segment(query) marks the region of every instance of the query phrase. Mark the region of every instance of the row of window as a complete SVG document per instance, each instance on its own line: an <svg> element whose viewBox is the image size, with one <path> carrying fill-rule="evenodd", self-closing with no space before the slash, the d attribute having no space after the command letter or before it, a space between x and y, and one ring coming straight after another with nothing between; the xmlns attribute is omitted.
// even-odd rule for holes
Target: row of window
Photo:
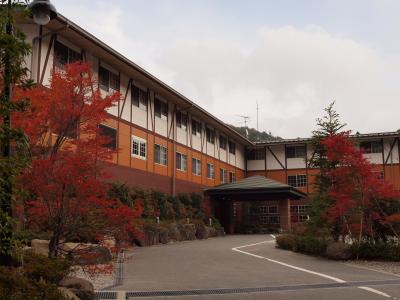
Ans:
<svg viewBox="0 0 400 300"><path fill-rule="evenodd" d="M55 65L60 68L63 68L65 64L77 61L82 60L82 55L74 50L57 41L56 40L54 47L54 57ZM111 89L115 91L120 91L120 75L100 65L99 67L98 76L99 87L103 90L108 92ZM131 101L132 105L137 107L147 112L148 102L148 92L132 84ZM167 120L168 116L168 104L160 99L155 98L154 105L154 112L155 116L163 120ZM177 127L186 130L188 126L188 119L187 114L180 111L176 112L176 123ZM201 136L202 128L202 123L192 118L192 135ZM215 130L206 127L206 141L213 144L215 143ZM220 147L226 151L227 146L227 138L221 135L219 137ZM229 151L231 154L235 154L236 147L234 142L230 141L229 144Z"/></svg>
<svg viewBox="0 0 400 300"><path fill-rule="evenodd" d="M147 159L147 144L146 140L132 135L132 156L142 159ZM156 144L154 146L154 162L158 164L168 166L168 150L166 147ZM116 140L114 134L116 130L107 126L100 125L100 131L103 136L107 136L111 141L104 145L103 146L111 148L116 150ZM181 171L187 171L187 155L183 154L179 152L176 152L176 168ZM229 182L236 182L236 174L232 172L227 173L227 170L221 168L220 173L221 183L224 183L228 182L228 173L229 175ZM192 158L192 174L199 176L201 176L201 161L196 158ZM207 163L206 166L207 178L211 179L215 179L215 172L213 164Z"/></svg>
<svg viewBox="0 0 400 300"><path fill-rule="evenodd" d="M365 142L360 142L360 149L365 153L382 153L383 149L381 141L367 141ZM306 149L305 145L300 145L296 146L286 146L286 158L290 159L291 158L306 158ZM266 153L265 149L252 149L247 152L246 156L248 160L264 160Z"/></svg>

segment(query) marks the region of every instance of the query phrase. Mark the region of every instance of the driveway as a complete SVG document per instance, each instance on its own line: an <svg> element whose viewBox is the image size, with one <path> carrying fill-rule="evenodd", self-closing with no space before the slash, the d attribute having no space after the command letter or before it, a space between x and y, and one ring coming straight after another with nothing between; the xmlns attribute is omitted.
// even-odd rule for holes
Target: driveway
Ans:
<svg viewBox="0 0 400 300"><path fill-rule="evenodd" d="M235 235L222 238L192 241L136 249L130 253L131 258L125 265L124 280L123 284L113 289L127 292L127 296L136 299L196 299L200 300L211 299L290 299L359 299L400 299L400 276L351 266L341 263L299 254L275 248L274 238L269 235Z"/></svg>

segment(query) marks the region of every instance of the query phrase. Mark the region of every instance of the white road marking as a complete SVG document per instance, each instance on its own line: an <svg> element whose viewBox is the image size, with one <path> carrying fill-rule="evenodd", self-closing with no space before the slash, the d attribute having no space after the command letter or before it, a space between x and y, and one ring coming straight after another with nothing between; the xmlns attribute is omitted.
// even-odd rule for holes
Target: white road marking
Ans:
<svg viewBox="0 0 400 300"><path fill-rule="evenodd" d="M238 252L244 254L260 259L266 260L270 262L274 263L293 269L300 271L318 276L332 280L339 283L346 283L346 281L342 280L342 279L325 274L317 272L303 268L292 265L279 261L258 255L248 252L239 249L245 248L257 245L275 242L275 240L269 240L270 241L266 241L250 244L244 245L232 248L232 251ZM365 287L361 286L357 288L367 291L383 296L383 297L392 298L391 296L385 293L369 287ZM271 238L272 237L275 239L275 236L271 234Z"/></svg>
<svg viewBox="0 0 400 300"><path fill-rule="evenodd" d="M357 288L361 289L377 294L387 298L391 298L391 296L385 293L369 287L367 287L361 286Z"/></svg>

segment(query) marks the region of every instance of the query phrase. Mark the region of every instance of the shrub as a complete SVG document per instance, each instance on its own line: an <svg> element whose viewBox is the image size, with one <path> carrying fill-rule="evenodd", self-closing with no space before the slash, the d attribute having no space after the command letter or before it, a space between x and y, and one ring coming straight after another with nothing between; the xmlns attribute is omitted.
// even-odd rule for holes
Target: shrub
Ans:
<svg viewBox="0 0 400 300"><path fill-rule="evenodd" d="M353 255L351 245L347 244L343 242L333 242L335 243L330 243L327 247L326 252L326 256L331 259L338 260L346 260L351 259Z"/></svg>
<svg viewBox="0 0 400 300"><path fill-rule="evenodd" d="M19 267L0 267L0 299L10 300L35 299L58 300L67 300L57 288L57 284L69 273L70 267L70 262L62 259L51 259L43 255L28 251L19 254Z"/></svg>
<svg viewBox="0 0 400 300"><path fill-rule="evenodd" d="M23 256L23 268L25 276L35 281L43 280L52 284L56 284L64 278L70 271L72 263L65 259L57 258L51 259L41 254L37 254L31 251L26 251Z"/></svg>
<svg viewBox="0 0 400 300"><path fill-rule="evenodd" d="M16 300L35 299L58 300L67 300L58 290L56 284L49 283L43 280L35 281L27 277L16 268L0 267L0 299L5 300Z"/></svg>
<svg viewBox="0 0 400 300"><path fill-rule="evenodd" d="M296 248L297 242L297 236L293 234L283 234L276 237L276 239L277 247L282 249L289 250L293 250Z"/></svg>
<svg viewBox="0 0 400 300"><path fill-rule="evenodd" d="M321 255L321 256L325 255L328 243L327 239L323 238L316 237L308 235L304 235L306 236L298 236L296 239L296 246L294 250L294 251L313 255Z"/></svg>
<svg viewBox="0 0 400 300"><path fill-rule="evenodd" d="M383 260L396 261L400 261L400 244L392 242L379 242L375 243L364 241L366 242L356 243L351 246L351 249L354 257L361 259L370 260Z"/></svg>

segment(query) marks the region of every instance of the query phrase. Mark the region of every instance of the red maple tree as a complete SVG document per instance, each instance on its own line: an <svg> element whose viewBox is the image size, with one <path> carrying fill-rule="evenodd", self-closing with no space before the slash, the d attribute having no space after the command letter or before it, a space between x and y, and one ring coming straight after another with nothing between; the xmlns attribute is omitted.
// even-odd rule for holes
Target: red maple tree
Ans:
<svg viewBox="0 0 400 300"><path fill-rule="evenodd" d="M108 185L105 183L106 175L101 167L103 162L110 159L114 150L104 146L111 141L99 132L99 124L107 119L106 110L114 105L120 98L119 92L103 97L98 88L88 64L79 62L65 66L65 70L55 70L52 74L49 87L39 85L29 90L18 89L15 93L16 99L27 98L30 102L30 107L27 111L13 115L14 126L21 128L27 136L31 153L31 164L22 175L20 182L26 193L24 208L28 225L32 229L50 234L49 257L56 257L62 249L62 243L73 240L83 241L93 238L100 239L105 236L113 236L118 243L128 239L134 231L134 220L141 212L138 207L135 211L120 202L107 196Z"/></svg>
<svg viewBox="0 0 400 300"><path fill-rule="evenodd" d="M396 222L400 221L400 214L393 209L394 206L399 204L400 193L394 189L390 183L380 178L372 165L363 155L362 151L356 148L350 139L347 133L328 136L323 142L327 150L327 159L338 163L337 167L329 171L328 175L331 181L331 186L329 190L329 195L333 201L333 205L329 210L326 217L334 224L340 224L343 236L347 235L353 239L357 238L360 243L362 238L367 238L375 240L381 239L385 239L387 235L399 237L396 227Z"/></svg>

